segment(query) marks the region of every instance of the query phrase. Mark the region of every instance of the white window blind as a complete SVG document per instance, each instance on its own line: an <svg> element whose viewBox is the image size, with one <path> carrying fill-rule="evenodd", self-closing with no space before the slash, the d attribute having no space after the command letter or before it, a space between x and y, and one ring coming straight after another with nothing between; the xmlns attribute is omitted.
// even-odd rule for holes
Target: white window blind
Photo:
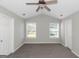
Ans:
<svg viewBox="0 0 79 59"><path fill-rule="evenodd" d="M52 38L59 38L59 24L57 23L50 23L49 26L49 37Z"/></svg>
<svg viewBox="0 0 79 59"><path fill-rule="evenodd" d="M36 38L36 23L27 23L26 26L27 38Z"/></svg>

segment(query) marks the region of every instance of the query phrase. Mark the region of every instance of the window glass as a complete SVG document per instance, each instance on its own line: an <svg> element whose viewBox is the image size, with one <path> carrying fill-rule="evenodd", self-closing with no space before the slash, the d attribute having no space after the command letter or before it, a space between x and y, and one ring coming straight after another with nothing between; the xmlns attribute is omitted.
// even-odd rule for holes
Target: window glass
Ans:
<svg viewBox="0 0 79 59"><path fill-rule="evenodd" d="M52 38L58 38L59 36L59 24L57 23L50 23L49 26L49 37Z"/></svg>
<svg viewBox="0 0 79 59"><path fill-rule="evenodd" d="M27 30L27 32L26 30L27 34L27 38L36 38L36 23L28 23L26 24L27 28L26 26Z"/></svg>

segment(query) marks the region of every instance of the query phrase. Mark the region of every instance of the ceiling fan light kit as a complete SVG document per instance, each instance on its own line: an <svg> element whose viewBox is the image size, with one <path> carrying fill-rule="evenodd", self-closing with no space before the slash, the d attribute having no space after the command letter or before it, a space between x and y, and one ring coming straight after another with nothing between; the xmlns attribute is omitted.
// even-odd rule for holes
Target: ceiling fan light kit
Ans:
<svg viewBox="0 0 79 59"><path fill-rule="evenodd" d="M47 0L49 1L43 0L39 0L38 3L26 3L26 5L38 5L38 9L37 7L36 12L37 12L41 9L45 8L47 11L51 11L51 10L47 5L53 4L57 4L57 0Z"/></svg>

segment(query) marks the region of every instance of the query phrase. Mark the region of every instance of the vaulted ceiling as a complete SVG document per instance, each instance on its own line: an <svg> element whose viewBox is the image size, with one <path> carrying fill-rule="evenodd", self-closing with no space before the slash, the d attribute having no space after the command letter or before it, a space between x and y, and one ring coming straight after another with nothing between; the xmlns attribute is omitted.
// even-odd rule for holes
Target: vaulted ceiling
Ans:
<svg viewBox="0 0 79 59"><path fill-rule="evenodd" d="M30 2L30 3L34 2L38 2L40 0L0 0L0 5L9 10L22 17L27 18L41 14L43 14L51 16L59 19L66 18L66 17L71 15L72 14L79 11L79 0L58 0L58 3L53 5L52 3L52 5L48 5L48 7L52 10L50 12L44 9L39 11L40 12L36 12L36 10L38 6L36 5L27 5L24 3ZM23 14L26 14L24 17Z"/></svg>

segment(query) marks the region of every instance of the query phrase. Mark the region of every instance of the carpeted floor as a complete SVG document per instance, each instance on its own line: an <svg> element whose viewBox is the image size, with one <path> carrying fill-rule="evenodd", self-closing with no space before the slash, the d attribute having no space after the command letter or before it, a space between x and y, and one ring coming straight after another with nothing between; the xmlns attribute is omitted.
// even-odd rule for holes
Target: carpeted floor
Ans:
<svg viewBox="0 0 79 59"><path fill-rule="evenodd" d="M26 44L28 45L24 45L18 50L14 53L6 57L7 58L77 58L77 56L72 53L68 48L64 47L60 44L37 44L39 45L31 44Z"/></svg>

